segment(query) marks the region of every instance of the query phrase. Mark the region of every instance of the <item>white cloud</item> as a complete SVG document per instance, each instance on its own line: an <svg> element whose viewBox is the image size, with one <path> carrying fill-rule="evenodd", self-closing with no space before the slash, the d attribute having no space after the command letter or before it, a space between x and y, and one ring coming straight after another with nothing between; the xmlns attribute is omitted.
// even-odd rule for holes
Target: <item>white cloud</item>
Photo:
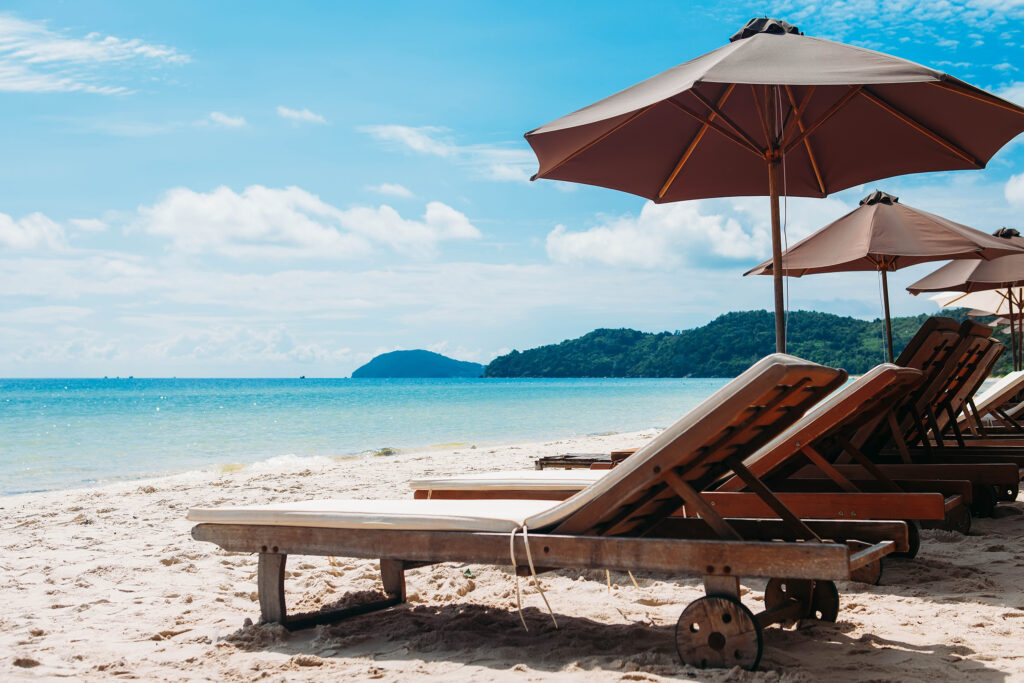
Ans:
<svg viewBox="0 0 1024 683"><path fill-rule="evenodd" d="M432 126L414 127L388 124L390 125L374 125L362 126L357 129L378 140L391 143L397 143L399 147L403 147L416 152L443 157L453 156L458 150L457 146L449 140L440 135L446 133L446 129Z"/></svg>
<svg viewBox="0 0 1024 683"><path fill-rule="evenodd" d="M184 188L173 189L153 206L139 208L139 223L146 232L170 238L176 250L187 253L218 253L234 257L297 257L354 258L370 254L374 244L386 245L399 252L421 257L433 255L440 240L479 239L480 233L464 214L440 202L429 202L422 220L405 219L391 206L336 208L297 186L279 189L253 185L238 193L224 186L204 194Z"/></svg>
<svg viewBox="0 0 1024 683"><path fill-rule="evenodd" d="M1024 81L1019 81L1008 84L997 90L995 94L1009 101L1024 105Z"/></svg>
<svg viewBox="0 0 1024 683"><path fill-rule="evenodd" d="M209 120L213 123L222 126L232 128L244 127L247 123L245 118L240 116L234 117L218 111L214 111L209 114Z"/></svg>
<svg viewBox="0 0 1024 683"><path fill-rule="evenodd" d="M109 227L104 221L92 218L88 219L77 219L70 219L68 222L71 226L77 230L85 232L99 232L106 231Z"/></svg>
<svg viewBox="0 0 1024 683"><path fill-rule="evenodd" d="M595 262L615 266L650 268L675 268L688 257L711 256L726 259L755 259L764 251L767 235L762 232L747 233L736 219L720 215L702 215L699 202L682 202L660 205L647 201L638 216L626 215L611 219L604 224L580 232L571 232L559 224L547 236L546 247L549 257L558 263Z"/></svg>
<svg viewBox="0 0 1024 683"><path fill-rule="evenodd" d="M993 65L991 68L998 71L1015 71L1019 69L1017 67L1007 62L1003 62L998 64Z"/></svg>
<svg viewBox="0 0 1024 683"><path fill-rule="evenodd" d="M280 117L297 122L305 123L324 124L328 123L322 115L313 112L307 108L299 110L281 106L277 106L277 112Z"/></svg>
<svg viewBox="0 0 1024 683"><path fill-rule="evenodd" d="M367 186L364 188L369 191L384 195L393 196L403 198L415 198L414 193L407 188L399 184L387 183L383 183L379 185Z"/></svg>
<svg viewBox="0 0 1024 683"><path fill-rule="evenodd" d="M450 137L448 129L432 126L413 127L392 124L364 126L357 128L375 139L403 150L450 159L474 169L477 174L488 179L497 181L528 182L537 161L530 150L519 147L496 145L458 145Z"/></svg>
<svg viewBox="0 0 1024 683"><path fill-rule="evenodd" d="M0 15L0 91L15 92L86 92L100 94L117 94L127 92L126 87L105 82L106 78L100 74L100 67L117 65L122 68L138 63L159 64L183 64L190 61L189 57L168 46L146 43L139 39L125 39L93 33L78 38L69 36L64 32L51 30L45 22L33 22L6 15Z"/></svg>
<svg viewBox="0 0 1024 683"><path fill-rule="evenodd" d="M666 269L687 265L706 268L742 268L770 255L771 241L769 203L766 197L742 197L728 199L700 200L662 204L646 202L638 215L628 214L612 217L599 217L600 224L585 230L571 232L563 225L556 226L547 236L546 248L549 258L558 263L596 263L620 267ZM789 198L783 205L785 232L791 244L848 212L852 207L843 200L834 197L825 199ZM846 192L851 195L863 190L853 189Z"/></svg>
<svg viewBox="0 0 1024 683"><path fill-rule="evenodd" d="M1006 183L1004 189L1004 195L1008 202L1016 206L1024 206L1024 172L1010 177Z"/></svg>
<svg viewBox="0 0 1024 683"><path fill-rule="evenodd" d="M66 235L63 227L40 212L35 212L15 221L10 215L0 213L0 246L13 250L25 251L34 250L48 250L61 251L67 249Z"/></svg>
<svg viewBox="0 0 1024 683"><path fill-rule="evenodd" d="M58 306L47 306L27 307L0 313L0 323L19 325L46 325L65 322L73 322L92 315L94 311L89 308L78 306Z"/></svg>

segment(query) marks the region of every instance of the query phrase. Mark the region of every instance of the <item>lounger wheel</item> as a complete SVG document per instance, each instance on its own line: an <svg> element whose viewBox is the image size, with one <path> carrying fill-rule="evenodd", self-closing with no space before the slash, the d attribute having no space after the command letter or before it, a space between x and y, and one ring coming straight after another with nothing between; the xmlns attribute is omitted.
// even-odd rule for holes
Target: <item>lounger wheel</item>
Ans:
<svg viewBox="0 0 1024 683"><path fill-rule="evenodd" d="M682 662L700 668L729 668L737 666L747 670L754 670L760 661L763 647L762 628L751 611L736 599L722 595L710 595L695 600L684 609L676 625L675 636L677 651Z"/></svg>
<svg viewBox="0 0 1024 683"><path fill-rule="evenodd" d="M772 578L767 584L764 597L766 610L771 611L790 601L796 601L806 606L801 618L812 618L820 621L835 622L838 616L839 604L839 594L834 582L817 580Z"/></svg>
<svg viewBox="0 0 1024 683"><path fill-rule="evenodd" d="M908 532L908 551L896 552L891 553L890 557L912 559L918 555L921 544L921 536L920 538L921 527L920 523L914 520L904 520L907 526ZM958 508L967 512L968 518L970 513L962 506Z"/></svg>
<svg viewBox="0 0 1024 683"><path fill-rule="evenodd" d="M1001 485L996 487L997 495L997 500L1010 502L1015 501L1019 492L1018 487L1014 487Z"/></svg>

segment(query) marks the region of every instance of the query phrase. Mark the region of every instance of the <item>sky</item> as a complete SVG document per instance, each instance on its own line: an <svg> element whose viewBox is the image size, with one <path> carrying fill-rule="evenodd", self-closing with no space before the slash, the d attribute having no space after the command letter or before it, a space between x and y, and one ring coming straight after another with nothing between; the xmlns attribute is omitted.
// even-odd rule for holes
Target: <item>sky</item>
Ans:
<svg viewBox="0 0 1024 683"><path fill-rule="evenodd" d="M599 326L671 331L702 325L725 311L772 308L771 279L740 275L770 254L767 197L702 200L659 206L613 190L549 181L528 182L537 165L522 133L722 45L750 18L766 13L795 23L804 33L868 47L927 65L1024 104L1024 0L769 2L385 2L75 2L6 2L0 18L0 377L192 376L341 377L386 350L423 348L483 364L499 354L579 336ZM790 199L786 203L786 234L791 243L853 209L860 198L875 188L900 196L901 201L989 232L1003 226L1024 228L1024 135L1001 150L984 170L898 177L817 199ZM789 306L873 319L881 315L877 275L855 272L789 280ZM925 264L890 274L893 315L936 311L935 304L902 289L934 268Z"/></svg>

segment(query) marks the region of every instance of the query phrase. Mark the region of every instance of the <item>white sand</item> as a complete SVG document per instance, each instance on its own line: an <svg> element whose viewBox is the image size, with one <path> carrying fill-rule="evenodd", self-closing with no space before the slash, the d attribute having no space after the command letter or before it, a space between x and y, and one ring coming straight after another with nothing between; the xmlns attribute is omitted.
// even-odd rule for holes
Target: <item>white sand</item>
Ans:
<svg viewBox="0 0 1024 683"><path fill-rule="evenodd" d="M539 597L524 581L527 633L515 613L514 582L507 567L441 565L407 572L410 603L395 609L291 635L279 627L243 626L246 618L256 619L255 556L229 553L191 539L185 513L189 506L276 502L329 496L408 497L407 479L417 476L529 467L534 457L561 452L598 452L635 445L649 434L628 434L516 446L449 449L336 462L289 463L231 473L200 473L87 489L0 498L0 597L0 680L38 678L180 680L407 680L413 676L439 680L657 680L676 679L759 681L922 680L1002 681L1024 679L1024 504L1014 503L1003 518L976 521L972 535L927 531L919 559L888 562L880 587L842 582L839 622L795 629L767 628L761 672L699 671L681 666L674 651L673 630L681 608L703 594L697 579L640 576L640 590L616 572L610 594L602 572L556 572L542 577L561 629L555 632ZM293 556L289 561L289 608L301 611L338 601L345 592L379 590L375 562ZM763 581L747 581L743 590L745 603L758 612Z"/></svg>

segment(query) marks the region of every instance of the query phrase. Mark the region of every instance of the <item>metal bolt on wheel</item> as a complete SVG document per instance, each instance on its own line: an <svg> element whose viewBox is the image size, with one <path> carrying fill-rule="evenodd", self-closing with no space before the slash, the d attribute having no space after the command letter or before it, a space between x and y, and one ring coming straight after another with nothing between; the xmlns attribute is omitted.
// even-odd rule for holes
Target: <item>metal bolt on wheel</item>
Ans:
<svg viewBox="0 0 1024 683"><path fill-rule="evenodd" d="M760 661L763 645L762 629L751 611L737 600L727 596L710 595L700 598L689 604L683 611L677 623L675 635L677 651L683 663L700 668L729 668L737 666L747 670L754 670Z"/></svg>

